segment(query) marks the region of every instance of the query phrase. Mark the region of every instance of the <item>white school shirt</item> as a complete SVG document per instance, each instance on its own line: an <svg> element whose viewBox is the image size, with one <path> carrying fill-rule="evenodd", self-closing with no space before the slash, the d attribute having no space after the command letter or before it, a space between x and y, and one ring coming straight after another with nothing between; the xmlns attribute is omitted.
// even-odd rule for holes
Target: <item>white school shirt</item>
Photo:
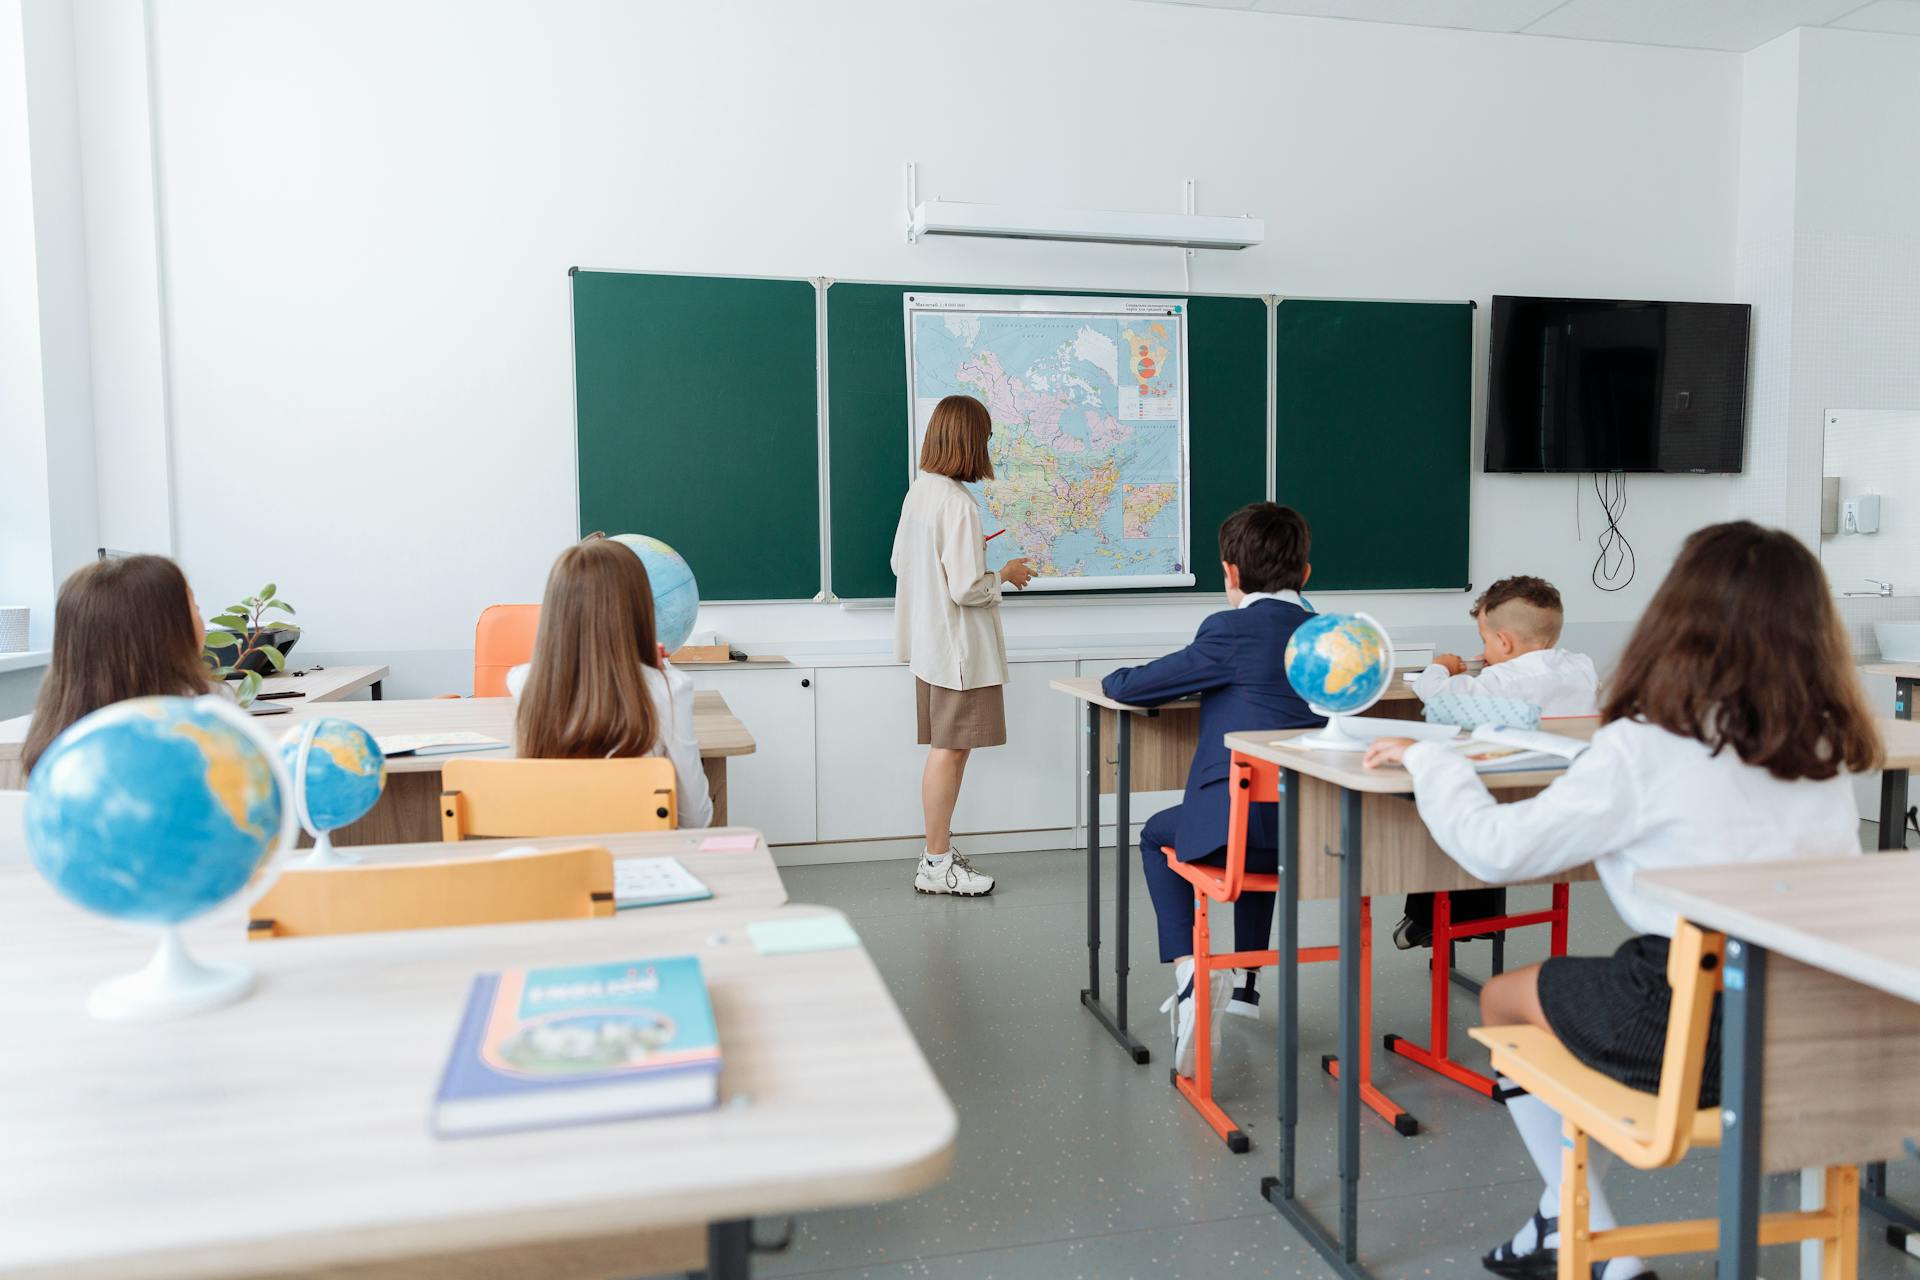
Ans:
<svg viewBox="0 0 1920 1280"><path fill-rule="evenodd" d="M1495 884L1546 876L1592 862L1618 914L1636 932L1672 937L1677 916L1637 893L1633 879L1637 870L1859 854L1859 817L1850 781L1844 774L1822 781L1785 781L1742 761L1728 748L1715 755L1703 744L1640 721L1619 720L1596 731L1589 749L1541 794L1506 805L1496 802L1470 764L1444 742L1421 742L1407 748L1405 762L1414 779L1418 811L1437 843L1468 873Z"/></svg>
<svg viewBox="0 0 1920 1280"><path fill-rule="evenodd" d="M918 678L931 685L958 690L1004 685L1009 676L998 606L1001 599L999 575L989 569L978 506L965 486L949 477L922 472L905 499L891 555L891 566L897 580L895 603L895 654Z"/></svg>
<svg viewBox="0 0 1920 1280"><path fill-rule="evenodd" d="M1259 601L1270 600L1278 600L1303 606L1301 597L1297 591L1289 590L1283 590L1275 592L1258 592L1245 594L1236 608L1243 609Z"/></svg>
<svg viewBox="0 0 1920 1280"><path fill-rule="evenodd" d="M665 662L664 670L646 667L643 676L653 705L657 739L647 755L668 757L675 768L678 823L681 828L705 828L712 824L713 808L693 726L693 706L695 691L691 678ZM531 664L520 664L510 669L505 679L510 695L517 700L528 678Z"/></svg>
<svg viewBox="0 0 1920 1280"><path fill-rule="evenodd" d="M1598 678L1593 661L1585 655L1557 648L1531 651L1504 662L1487 665L1479 674L1450 675L1445 667L1435 663L1422 670L1411 685L1424 703L1443 693L1520 699L1540 706L1542 716L1582 716L1596 713Z"/></svg>

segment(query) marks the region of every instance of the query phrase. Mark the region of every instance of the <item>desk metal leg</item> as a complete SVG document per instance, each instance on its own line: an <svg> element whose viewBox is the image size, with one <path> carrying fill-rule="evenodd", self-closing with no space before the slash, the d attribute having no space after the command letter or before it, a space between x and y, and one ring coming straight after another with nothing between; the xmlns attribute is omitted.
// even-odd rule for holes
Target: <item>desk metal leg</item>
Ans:
<svg viewBox="0 0 1920 1280"><path fill-rule="evenodd" d="M370 696L371 700L378 701L383 700L383 680L375 680L370 686Z"/></svg>
<svg viewBox="0 0 1920 1280"><path fill-rule="evenodd" d="M708 1262L705 1274L708 1280L748 1280L751 1270L751 1223L745 1219L711 1223L708 1228Z"/></svg>
<svg viewBox="0 0 1920 1280"><path fill-rule="evenodd" d="M1720 1280L1756 1280L1758 1260L1758 1228L1762 1182L1760 1164L1766 997L1766 950L1729 937L1726 944L1723 999L1721 1116L1723 1125L1719 1178L1720 1245L1717 1274Z"/></svg>
<svg viewBox="0 0 1920 1280"><path fill-rule="evenodd" d="M1138 1065L1150 1062L1149 1050L1128 1032L1126 1019L1129 930L1130 776L1131 727L1127 715L1118 716L1119 765L1116 792L1118 829L1116 835L1116 928L1118 933L1115 962L1117 1014L1109 1011L1100 998L1099 952L1101 943L1100 894L1101 825L1099 820L1100 732L1100 708L1089 703L1087 726L1087 914L1088 986L1080 991L1080 1001Z"/></svg>
<svg viewBox="0 0 1920 1280"><path fill-rule="evenodd" d="M1334 1274L1346 1280L1368 1280L1369 1273L1357 1263L1357 1208L1360 1158L1359 1137L1361 1071L1340 1072L1338 1153L1341 1188L1340 1230L1336 1237L1295 1198L1295 1143L1297 1124L1298 998L1298 862L1302 854L1299 844L1299 777L1295 771L1282 772L1281 845L1278 891L1278 973L1280 1080L1280 1174L1263 1178L1260 1193L1320 1255ZM1341 844L1339 1053L1343 1062L1359 1063L1361 971L1361 794L1341 790Z"/></svg>
<svg viewBox="0 0 1920 1280"><path fill-rule="evenodd" d="M1130 815L1132 715L1121 714L1116 717L1117 727L1116 837L1115 984L1114 998L1118 1027L1124 1042L1128 1039L1128 976L1129 970L1131 858L1133 854ZM1141 1049L1135 1061L1146 1062L1146 1051Z"/></svg>

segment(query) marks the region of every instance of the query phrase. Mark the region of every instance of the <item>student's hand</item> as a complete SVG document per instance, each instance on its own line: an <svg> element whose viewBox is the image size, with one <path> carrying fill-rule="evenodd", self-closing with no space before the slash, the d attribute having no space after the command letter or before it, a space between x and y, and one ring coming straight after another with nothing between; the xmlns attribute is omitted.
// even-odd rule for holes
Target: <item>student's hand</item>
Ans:
<svg viewBox="0 0 1920 1280"><path fill-rule="evenodd" d="M1000 580L1013 586L1017 589L1023 589L1032 579L1035 573L1026 557L1017 557L1008 561L998 573Z"/></svg>
<svg viewBox="0 0 1920 1280"><path fill-rule="evenodd" d="M1406 749L1414 744L1414 739L1401 737L1373 739L1365 754L1364 763L1368 769L1376 769L1392 765L1403 764Z"/></svg>
<svg viewBox="0 0 1920 1280"><path fill-rule="evenodd" d="M1448 653L1436 655L1433 660L1435 665L1441 666L1451 675L1459 675L1465 672L1465 662L1459 655Z"/></svg>

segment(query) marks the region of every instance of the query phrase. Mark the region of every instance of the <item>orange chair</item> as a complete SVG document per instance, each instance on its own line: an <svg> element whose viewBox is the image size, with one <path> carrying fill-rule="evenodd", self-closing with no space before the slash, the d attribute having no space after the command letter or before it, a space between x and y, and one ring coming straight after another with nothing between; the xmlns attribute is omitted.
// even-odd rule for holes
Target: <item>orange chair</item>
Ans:
<svg viewBox="0 0 1920 1280"><path fill-rule="evenodd" d="M662 756L603 759L448 759L442 773L441 811L444 841L452 842L475 836L526 837L664 830L677 826L676 778L672 762Z"/></svg>
<svg viewBox="0 0 1920 1280"><path fill-rule="evenodd" d="M1174 1087L1196 1109L1235 1154L1250 1150L1250 1140L1213 1098L1211 1074L1211 973L1222 968L1265 968L1279 964L1278 950L1213 953L1210 942L1209 902L1234 903L1243 892L1278 893L1277 875L1246 872L1248 804L1279 801L1279 770L1235 754L1231 768L1231 802L1226 866L1179 862L1174 848L1161 849L1171 869L1195 888L1193 997L1196 1057L1193 1077L1172 1076ZM1373 1085L1371 1077L1371 932L1370 899L1361 899L1360 954L1360 1091L1362 1100L1405 1137L1418 1133L1418 1121ZM1299 947L1299 963L1331 962L1339 958L1338 946ZM1339 1063L1329 1056L1322 1059L1323 1068L1337 1078Z"/></svg>
<svg viewBox="0 0 1920 1280"><path fill-rule="evenodd" d="M506 678L509 669L532 660L540 610L539 604L495 604L483 611L476 626L473 679L473 697L508 697Z"/></svg>

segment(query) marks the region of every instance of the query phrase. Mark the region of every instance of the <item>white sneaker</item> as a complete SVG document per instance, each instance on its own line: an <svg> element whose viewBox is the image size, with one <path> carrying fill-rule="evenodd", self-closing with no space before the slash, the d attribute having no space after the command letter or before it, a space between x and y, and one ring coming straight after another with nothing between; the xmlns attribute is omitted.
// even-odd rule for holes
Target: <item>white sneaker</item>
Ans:
<svg viewBox="0 0 1920 1280"><path fill-rule="evenodd" d="M918 862L914 882L915 891L924 894L947 894L959 896L983 896L991 893L995 886L994 878L973 868L967 858L955 852L939 860L924 854Z"/></svg>
<svg viewBox="0 0 1920 1280"><path fill-rule="evenodd" d="M1235 969L1231 971L1238 983L1233 989L1226 1010L1228 1014L1258 1021L1260 1017L1259 996L1255 983L1257 969Z"/></svg>
<svg viewBox="0 0 1920 1280"><path fill-rule="evenodd" d="M1159 1009L1170 1015L1170 1027L1174 1042L1174 1071L1180 1076L1191 1077L1195 1071L1196 1049L1194 1037L1195 1006L1191 996L1192 979L1190 974L1187 980ZM1222 1044L1221 1027L1233 985L1230 971L1222 970L1213 973L1210 978L1211 1016L1209 1032L1210 1045L1217 1052Z"/></svg>

